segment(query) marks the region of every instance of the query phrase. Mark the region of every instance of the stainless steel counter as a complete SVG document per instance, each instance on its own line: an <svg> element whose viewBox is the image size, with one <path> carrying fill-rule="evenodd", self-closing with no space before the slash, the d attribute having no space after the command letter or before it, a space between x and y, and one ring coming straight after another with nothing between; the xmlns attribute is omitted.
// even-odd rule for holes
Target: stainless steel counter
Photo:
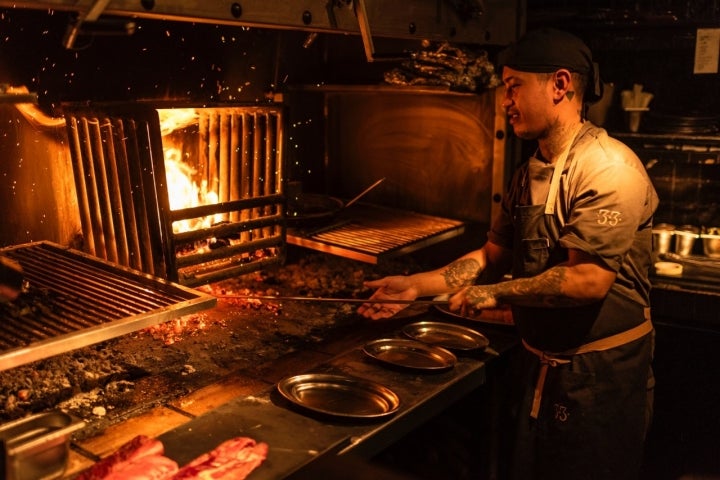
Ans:
<svg viewBox="0 0 720 480"><path fill-rule="evenodd" d="M429 373L388 368L367 357L358 345L322 363L295 371L286 371L287 376L303 373L341 373L375 381L391 388L400 398L400 409L392 416L381 420L336 418L305 413L280 396L273 386L255 395L237 398L189 421L159 437L167 449L165 454L182 465L227 439L239 436L248 436L269 445L268 459L251 475L254 480L287 478L298 475L316 467L318 463L338 455L368 460L399 439L486 382L487 372L493 362L517 344L513 331L502 327L478 327L491 340L491 347L488 351L458 358L458 362L451 370L441 373ZM437 320L436 314L429 312L411 320Z"/></svg>

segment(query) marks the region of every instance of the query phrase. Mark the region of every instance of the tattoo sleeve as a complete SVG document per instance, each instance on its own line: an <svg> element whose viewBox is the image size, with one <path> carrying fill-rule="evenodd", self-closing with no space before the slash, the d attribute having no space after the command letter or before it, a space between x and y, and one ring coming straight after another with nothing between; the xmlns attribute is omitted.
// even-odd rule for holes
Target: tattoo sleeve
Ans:
<svg viewBox="0 0 720 480"><path fill-rule="evenodd" d="M446 284L449 287L454 288L472 285L475 279L481 270L480 262L474 259L460 259L450 264L442 273Z"/></svg>
<svg viewBox="0 0 720 480"><path fill-rule="evenodd" d="M567 296L564 292L562 287L566 277L567 267L556 266L537 276L526 278L521 278L482 287L468 289L467 294L468 303L472 305L482 304L492 297L501 302L516 305L542 307L568 307L586 304L587 300L576 299Z"/></svg>

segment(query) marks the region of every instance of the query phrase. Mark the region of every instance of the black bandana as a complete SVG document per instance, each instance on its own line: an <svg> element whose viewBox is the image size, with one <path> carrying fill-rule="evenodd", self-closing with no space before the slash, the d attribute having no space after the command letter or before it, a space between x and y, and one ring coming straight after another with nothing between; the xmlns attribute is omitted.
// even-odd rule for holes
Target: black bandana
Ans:
<svg viewBox="0 0 720 480"><path fill-rule="evenodd" d="M599 77L599 67L592 59L592 54L589 48L581 39L570 33L550 28L545 28L528 32L516 43L510 46L502 55L501 66L506 66L519 71L538 73L550 73L562 68L575 72L587 75L590 81L589 87L584 99L585 103L592 103L602 98L602 83Z"/></svg>

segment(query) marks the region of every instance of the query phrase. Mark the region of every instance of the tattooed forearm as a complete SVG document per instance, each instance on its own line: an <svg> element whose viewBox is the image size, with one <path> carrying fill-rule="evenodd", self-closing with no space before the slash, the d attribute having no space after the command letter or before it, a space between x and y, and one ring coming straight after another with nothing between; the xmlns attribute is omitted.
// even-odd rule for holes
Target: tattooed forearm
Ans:
<svg viewBox="0 0 720 480"><path fill-rule="evenodd" d="M466 292L466 299L468 304L481 306L496 303L505 303L525 306L546 307L568 307L586 304L588 300L568 297L564 292L562 287L567 275L567 267L557 266L537 276L528 278L521 278L486 286L477 286L468 288Z"/></svg>
<svg viewBox="0 0 720 480"><path fill-rule="evenodd" d="M448 287L454 288L472 285L480 271L481 265L476 259L461 259L452 263L442 272L445 282Z"/></svg>
<svg viewBox="0 0 720 480"><path fill-rule="evenodd" d="M533 306L558 307L564 307L578 305L579 301L567 297L563 292L562 285L566 277L567 268L563 267L557 267L548 270L542 274L534 277L519 279L508 286L509 288L502 296L507 298L511 303Z"/></svg>

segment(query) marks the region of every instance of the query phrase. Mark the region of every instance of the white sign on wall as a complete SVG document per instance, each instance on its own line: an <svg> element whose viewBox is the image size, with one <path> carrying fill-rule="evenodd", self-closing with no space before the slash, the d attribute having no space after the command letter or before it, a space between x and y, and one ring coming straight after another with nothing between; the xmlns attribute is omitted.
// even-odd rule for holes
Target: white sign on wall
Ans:
<svg viewBox="0 0 720 480"><path fill-rule="evenodd" d="M720 49L720 28L706 28L697 30L695 51L694 74L705 74L718 73L718 64Z"/></svg>

